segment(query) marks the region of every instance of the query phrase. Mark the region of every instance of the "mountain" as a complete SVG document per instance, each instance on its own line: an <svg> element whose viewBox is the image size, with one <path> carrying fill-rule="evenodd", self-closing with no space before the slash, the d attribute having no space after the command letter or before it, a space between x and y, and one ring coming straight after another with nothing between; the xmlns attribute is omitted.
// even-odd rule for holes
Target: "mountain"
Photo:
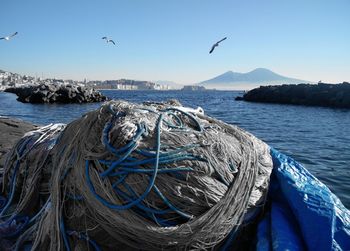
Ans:
<svg viewBox="0 0 350 251"><path fill-rule="evenodd" d="M309 81L302 80L286 77L275 73L270 70L263 68L258 68L254 70L246 73L241 73L230 71L224 73L211 79L203 81L197 84L204 86L209 89L249 89L254 88L261 85L268 85L289 84L304 83Z"/></svg>

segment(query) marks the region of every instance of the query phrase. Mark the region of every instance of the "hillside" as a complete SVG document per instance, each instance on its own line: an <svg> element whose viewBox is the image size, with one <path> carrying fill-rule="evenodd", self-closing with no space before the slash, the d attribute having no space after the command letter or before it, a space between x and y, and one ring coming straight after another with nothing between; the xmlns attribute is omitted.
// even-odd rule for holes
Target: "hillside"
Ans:
<svg viewBox="0 0 350 251"><path fill-rule="evenodd" d="M203 81L197 84L204 86L209 89L251 89L261 85L280 84L291 84L304 83L309 81L301 80L283 76L273 72L270 70L263 68L258 68L254 70L246 73L241 73L237 72L229 71L210 79Z"/></svg>

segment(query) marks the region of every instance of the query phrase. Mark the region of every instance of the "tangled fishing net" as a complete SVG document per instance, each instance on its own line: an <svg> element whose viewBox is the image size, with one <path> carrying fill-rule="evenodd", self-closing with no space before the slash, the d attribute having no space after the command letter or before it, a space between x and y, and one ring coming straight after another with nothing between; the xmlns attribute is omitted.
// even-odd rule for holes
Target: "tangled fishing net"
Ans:
<svg viewBox="0 0 350 251"><path fill-rule="evenodd" d="M2 196L0 200L0 244L4 250L21 250L26 248L33 250L117 250L140 249L146 250L177 249L208 249L220 246L234 237L241 227L252 219L264 203L272 167L268 146L247 132L204 115L201 109L196 110L183 107L177 102L134 104L122 101L111 101L104 104L99 110L93 111L66 126L62 124L50 125L28 133L19 141L8 156L6 165L0 173L2 177Z"/></svg>

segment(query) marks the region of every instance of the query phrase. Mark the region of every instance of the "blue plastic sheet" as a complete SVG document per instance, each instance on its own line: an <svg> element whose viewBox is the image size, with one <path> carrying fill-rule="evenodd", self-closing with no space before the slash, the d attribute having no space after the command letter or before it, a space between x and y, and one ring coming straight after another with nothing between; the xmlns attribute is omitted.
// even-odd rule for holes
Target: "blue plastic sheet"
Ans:
<svg viewBox="0 0 350 251"><path fill-rule="evenodd" d="M269 200L271 204L271 210L266 213L265 217L259 224L257 234L257 250L300 250L350 250L350 211L344 207L340 200L330 191L328 187L311 174L301 165L292 159L271 148L271 154L273 161L273 170L270 183Z"/></svg>
<svg viewBox="0 0 350 251"><path fill-rule="evenodd" d="M267 251L271 250L271 223L270 212L267 212L266 216L263 219L259 224L258 226L257 233L257 241L258 239L257 246L260 251Z"/></svg>

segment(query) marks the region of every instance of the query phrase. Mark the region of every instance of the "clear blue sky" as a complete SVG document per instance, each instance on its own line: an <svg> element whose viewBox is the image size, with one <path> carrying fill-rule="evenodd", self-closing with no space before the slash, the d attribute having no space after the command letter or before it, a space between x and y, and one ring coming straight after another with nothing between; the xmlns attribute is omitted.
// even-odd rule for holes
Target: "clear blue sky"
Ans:
<svg viewBox="0 0 350 251"><path fill-rule="evenodd" d="M245 72L261 67L268 68L280 74L305 80L331 82L350 81L350 0L344 0L278 0L272 1L196 0L57 0L1 0L0 37L18 30L18 36L10 41L0 40L0 69L37 76L81 79L112 79L127 78L145 80L169 80L184 84L198 82L215 76L229 70ZM225 36L229 37L212 54L208 54L211 44ZM107 35L114 39L118 45L106 44L100 37Z"/></svg>

